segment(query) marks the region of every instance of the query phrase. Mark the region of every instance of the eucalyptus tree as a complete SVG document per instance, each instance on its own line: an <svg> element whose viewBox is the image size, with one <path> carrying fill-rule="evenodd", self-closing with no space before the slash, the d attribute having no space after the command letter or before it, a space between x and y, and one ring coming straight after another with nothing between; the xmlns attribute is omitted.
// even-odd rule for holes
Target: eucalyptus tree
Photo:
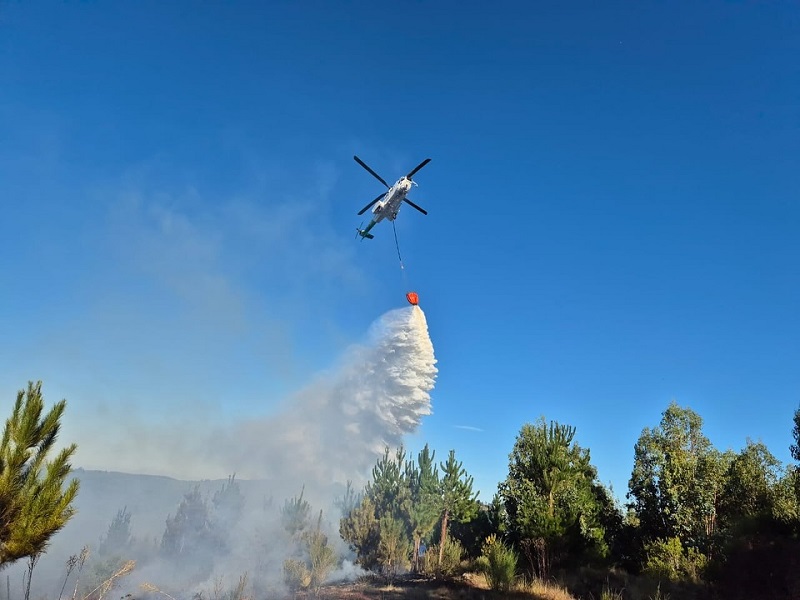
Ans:
<svg viewBox="0 0 800 600"><path fill-rule="evenodd" d="M702 418L689 408L682 408L673 401L663 413L660 425L653 429L645 428L635 445L633 471L630 479L628 496L639 520L641 537L644 542L660 539L678 538L684 547L704 548L715 533L729 455L720 454L702 432Z"/></svg>

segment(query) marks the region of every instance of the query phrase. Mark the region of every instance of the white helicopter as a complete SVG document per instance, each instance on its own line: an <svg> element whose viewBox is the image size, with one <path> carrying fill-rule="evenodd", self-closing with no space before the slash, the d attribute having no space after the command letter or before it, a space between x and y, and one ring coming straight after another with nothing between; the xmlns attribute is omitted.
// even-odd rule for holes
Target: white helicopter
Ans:
<svg viewBox="0 0 800 600"><path fill-rule="evenodd" d="M354 160L388 188L387 192L382 193L356 214L361 215L374 205L372 219L365 229L357 228L357 233L362 238L374 239L373 235L368 232L385 217L394 222L403 201L407 203L420 212L427 216L427 211L414 203L406 197L412 186L417 186L416 182L412 181L412 177L432 159L427 158L406 175L399 179L393 186L389 186L387 182L382 178L357 156L354 156Z"/></svg>

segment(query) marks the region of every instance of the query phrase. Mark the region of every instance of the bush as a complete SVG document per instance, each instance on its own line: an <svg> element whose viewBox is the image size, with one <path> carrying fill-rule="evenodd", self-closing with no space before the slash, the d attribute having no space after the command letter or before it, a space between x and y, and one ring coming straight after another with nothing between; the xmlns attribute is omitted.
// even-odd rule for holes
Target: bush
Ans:
<svg viewBox="0 0 800 600"><path fill-rule="evenodd" d="M284 582L291 591L297 591L302 589L306 589L311 585L312 579L311 572L303 561L292 559L285 559L283 566Z"/></svg>
<svg viewBox="0 0 800 600"><path fill-rule="evenodd" d="M508 592L514 583L518 558L516 554L493 534L487 537L482 547L482 553L475 563L485 575L491 589Z"/></svg>
<svg viewBox="0 0 800 600"><path fill-rule="evenodd" d="M674 581L682 580L696 583L701 580L708 565L708 559L704 554L694 548L689 548L685 553L679 538L675 537L665 540L659 539L649 543L645 547L645 556L644 573L659 579Z"/></svg>
<svg viewBox="0 0 800 600"><path fill-rule="evenodd" d="M460 565L465 552L464 548L457 539L448 536L445 542L443 555L441 564L439 564L439 545L431 545L421 559L421 569L422 573L428 576L442 576L449 577L455 574Z"/></svg>

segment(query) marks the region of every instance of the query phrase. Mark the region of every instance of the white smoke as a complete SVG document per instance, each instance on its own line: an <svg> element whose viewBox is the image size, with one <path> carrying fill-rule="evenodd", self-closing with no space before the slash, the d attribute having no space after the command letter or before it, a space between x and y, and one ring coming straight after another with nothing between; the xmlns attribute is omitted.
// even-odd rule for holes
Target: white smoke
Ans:
<svg viewBox="0 0 800 600"><path fill-rule="evenodd" d="M415 432L424 416L431 414L431 394L438 370L424 312L416 306L389 311L372 324L364 341L348 348L335 367L292 396L276 415L178 436L154 427L138 430L136 439L118 439L121 449L135 443L161 459L161 474L173 459L182 471L191 460L203 474L196 479L209 479L236 473L237 480L260 480L256 497L248 496L243 514L230 538L237 541L221 555L218 548L205 549L214 565L208 579L193 585L195 589L208 591L217 579L230 579L245 569L254 575L253 585L280 586L286 536L278 515L284 500L303 493L316 515L322 509L328 537L343 560L334 576L344 579L360 571L348 561L347 548L338 535L339 514L333 504L347 482L353 482L356 490L361 489L378 457L388 448L401 446L404 436ZM67 556L86 544L95 547L115 513L124 505L133 506L134 535L140 540L151 539L155 545L122 586L134 592L139 582L154 581L164 588L179 589L186 577L153 555L168 514L175 514L175 489L166 508L155 490L118 489L105 485L100 499L100 489L82 489L78 497L78 513L58 535L41 562L34 586L41 597L51 597ZM147 462L138 464L136 473L149 473ZM25 570L20 563L11 570ZM271 508L264 508L268 497ZM116 456L110 451L109 462ZM113 462L104 468L114 469Z"/></svg>
<svg viewBox="0 0 800 600"><path fill-rule="evenodd" d="M436 372L434 352L423 311L416 306L389 311L371 326L366 342L349 348L339 366L291 398L285 412L267 419L242 424L235 433L236 446L242 450L226 449L233 454L222 458L228 466L245 476L308 481L323 485L361 480L387 446L393 448L402 444L403 436L415 432L423 417L431 413L430 392L434 386Z"/></svg>

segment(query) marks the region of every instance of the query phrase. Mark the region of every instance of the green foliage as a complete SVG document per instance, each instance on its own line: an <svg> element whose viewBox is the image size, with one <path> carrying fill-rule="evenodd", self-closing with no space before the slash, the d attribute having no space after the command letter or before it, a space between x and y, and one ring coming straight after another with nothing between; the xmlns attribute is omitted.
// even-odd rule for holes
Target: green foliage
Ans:
<svg viewBox="0 0 800 600"><path fill-rule="evenodd" d="M317 528L309 533L307 537L308 552L309 558L311 577L311 585L317 591L326 580L338 562L338 557L334 549L329 544L328 537L322 532L318 522Z"/></svg>
<svg viewBox="0 0 800 600"><path fill-rule="evenodd" d="M342 538L356 554L355 563L367 570L376 570L380 567L379 556L380 532L379 522L376 516L376 508L374 503L370 498L365 496L361 500L359 504L340 520L339 532Z"/></svg>
<svg viewBox="0 0 800 600"><path fill-rule="evenodd" d="M60 429L60 421L66 406L65 399L59 402L45 415L40 383L29 382L27 389L19 391L11 416L6 422L0 446L0 567L24 557L32 557L44 552L52 536L62 528L74 514L72 503L78 491L79 485L77 478L64 485L71 471L70 460L77 447L73 444L61 450L53 460L47 460L48 454L52 451Z"/></svg>
<svg viewBox="0 0 800 600"><path fill-rule="evenodd" d="M499 491L505 510L509 536L526 554L532 574L547 579L554 562L558 563L568 557L578 560L604 557L608 552L608 527L621 528L621 518L610 496L602 486L596 482L596 470L590 463L589 451L580 448L574 441L575 428L553 422L547 424L542 417L535 425L527 424L522 427L509 458L509 472L505 481L500 484Z"/></svg>
<svg viewBox="0 0 800 600"><path fill-rule="evenodd" d="M422 558L421 563L421 570L423 574L431 577L436 576L450 577L456 574L460 566L465 554L464 548L459 541L449 536L442 544L437 544L430 546Z"/></svg>
<svg viewBox="0 0 800 600"><path fill-rule="evenodd" d="M780 470L780 463L761 442L755 443L747 439L747 445L739 454L733 457L728 467L719 504L719 517L723 525L729 527L740 526L743 521L758 522L772 517L775 502L776 488L781 475Z"/></svg>
<svg viewBox="0 0 800 600"><path fill-rule="evenodd" d="M406 463L405 478L408 488L408 493L403 508L403 513L407 518L413 542L412 566L415 571L419 571L419 555L420 545L423 539L430 535L438 520L440 515L439 480L437 468L434 461L435 455L426 444L422 451L418 454L417 463L410 461Z"/></svg>
<svg viewBox="0 0 800 600"><path fill-rule="evenodd" d="M800 470L796 467L790 466L772 489L772 516L774 520L787 530L797 533L800 528L800 498L797 493L800 488Z"/></svg>
<svg viewBox="0 0 800 600"><path fill-rule="evenodd" d="M645 428L635 446L634 466L629 484L629 497L640 521L640 534L644 542L660 539L680 538L682 544L697 547L703 546L715 532L717 503L721 494L727 465L727 457L716 451L702 432L702 418L690 409L684 409L672 402L664 413L659 427L652 430Z"/></svg>
<svg viewBox="0 0 800 600"><path fill-rule="evenodd" d="M442 477L439 484L439 507L441 518L439 553L440 568L445 559L444 554L447 549L447 529L449 521L468 522L477 515L479 505L477 501L478 492L472 492L473 479L462 466L462 462L456 460L455 451L451 450L446 463L439 463L442 470Z"/></svg>
<svg viewBox="0 0 800 600"><path fill-rule="evenodd" d="M412 546L407 534L405 525L401 520L389 515L384 515L380 520L379 561L384 574L393 577L410 566L410 558Z"/></svg>
<svg viewBox="0 0 800 600"><path fill-rule="evenodd" d="M494 508L491 504L487 505L479 502L478 512L476 516L468 522L464 523L457 522L452 522L449 528L449 536L454 537L460 541L464 548L468 558L475 559L481 555L483 545L486 539L490 535L500 533L496 523L496 516L493 512Z"/></svg>
<svg viewBox="0 0 800 600"><path fill-rule="evenodd" d="M694 548L690 548L685 552L679 538L675 537L664 540L660 539L649 542L645 545L645 560L643 572L658 579L673 581L683 580L696 583L700 581L708 565L708 561L706 556Z"/></svg>
<svg viewBox="0 0 800 600"><path fill-rule="evenodd" d="M795 412L793 418L794 425L792 433L794 442L790 447L790 451L792 456L795 460L800 462L800 407Z"/></svg>
<svg viewBox="0 0 800 600"><path fill-rule="evenodd" d="M384 456L378 460L372 471L372 479L366 486L365 494L374 503L377 515L392 515L397 516L401 514L403 505L409 495L404 475L406 464L405 460L406 454L402 447L396 450L395 456L391 458L389 448L385 449Z"/></svg>
<svg viewBox="0 0 800 600"><path fill-rule="evenodd" d="M481 556L477 559L476 564L485 575L492 590L507 592L511 589L515 581L518 558L513 549L509 548L493 534L486 538L482 548Z"/></svg>

